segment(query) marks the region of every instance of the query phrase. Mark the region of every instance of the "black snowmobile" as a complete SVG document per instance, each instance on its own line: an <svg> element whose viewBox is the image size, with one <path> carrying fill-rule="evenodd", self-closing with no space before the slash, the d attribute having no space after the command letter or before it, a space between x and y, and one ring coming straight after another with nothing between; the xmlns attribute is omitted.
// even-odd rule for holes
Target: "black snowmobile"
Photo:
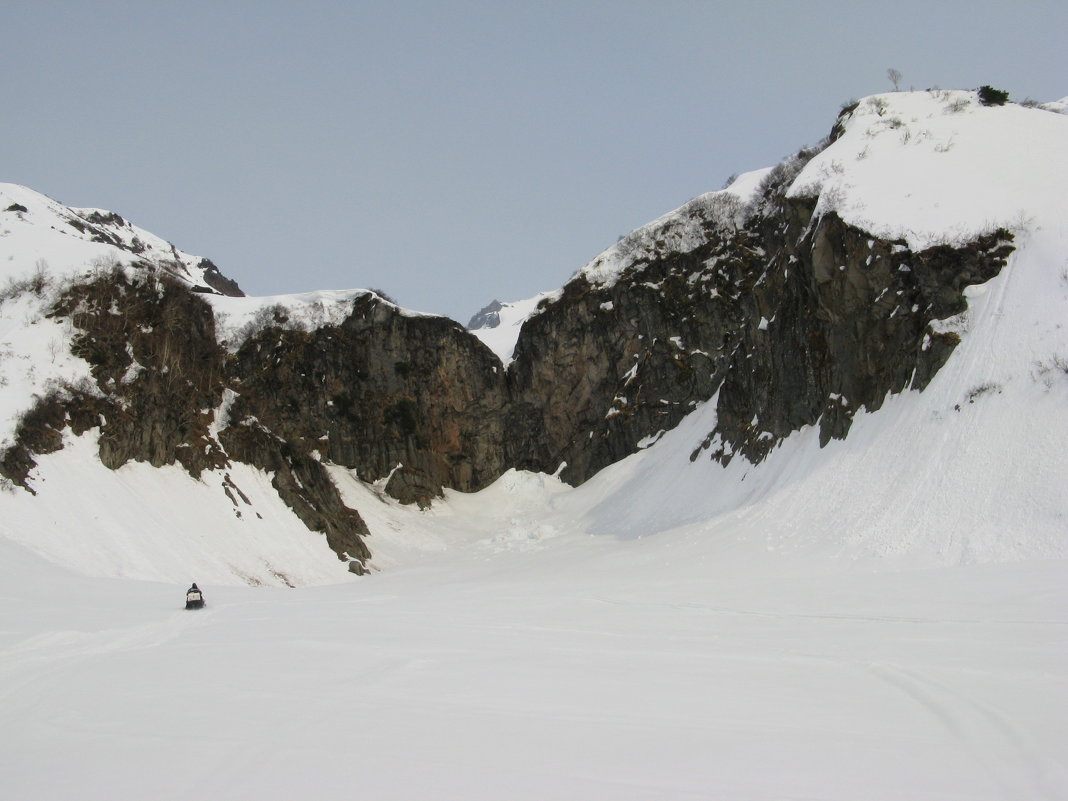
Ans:
<svg viewBox="0 0 1068 801"><path fill-rule="evenodd" d="M204 607L205 603L202 593L194 582L188 591L187 589L185 609L200 609Z"/></svg>

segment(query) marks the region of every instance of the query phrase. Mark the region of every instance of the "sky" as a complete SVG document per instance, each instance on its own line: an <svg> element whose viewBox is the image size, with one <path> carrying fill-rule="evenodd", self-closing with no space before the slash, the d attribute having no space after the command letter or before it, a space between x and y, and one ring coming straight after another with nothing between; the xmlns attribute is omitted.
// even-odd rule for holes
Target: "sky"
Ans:
<svg viewBox="0 0 1068 801"><path fill-rule="evenodd" d="M3 128L0 180L27 185L68 205L110 209L189 252L210 258L249 294L265 295L357 287L382 289L403 306L465 321L492 299L519 300L559 286L618 237L707 191L719 189L731 174L766 167L827 134L843 102L892 88L887 69L900 71L902 89L998 87L1017 99L1054 100L1068 95L1068 4L1048 2L650 2L302 2L0 2L5 75L0 87Z"/></svg>

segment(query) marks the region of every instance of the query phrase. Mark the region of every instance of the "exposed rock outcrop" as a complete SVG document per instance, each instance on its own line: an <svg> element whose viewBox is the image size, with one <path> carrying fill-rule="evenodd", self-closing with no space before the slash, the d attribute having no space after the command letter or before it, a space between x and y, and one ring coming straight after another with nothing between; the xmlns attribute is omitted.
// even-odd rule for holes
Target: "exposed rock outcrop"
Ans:
<svg viewBox="0 0 1068 801"><path fill-rule="evenodd" d="M197 296L165 275L133 275L116 268L87 283L75 284L66 291L52 309L52 316L70 319L74 330L70 351L88 361L96 386L74 392L80 406L95 405L100 409L100 456L103 464L114 469L132 460L159 466L180 462L194 477L204 470L224 466L225 456L209 433L214 408L221 402L226 354L215 341L213 312Z"/></svg>
<svg viewBox="0 0 1068 801"><path fill-rule="evenodd" d="M306 332L270 327L246 342L234 356L232 378L237 397L229 412L232 425L253 419L300 452L317 451L323 459L354 469L368 482L390 477L385 490L405 502L427 503L447 486L466 491L482 488L507 468L501 445L505 437L502 415L508 401L504 371L497 359L482 343L446 318L410 315L370 293L357 299L348 318L341 324Z"/></svg>
<svg viewBox="0 0 1068 801"><path fill-rule="evenodd" d="M469 330L476 330L486 328L495 328L500 325L500 312L503 307L500 301L495 299L470 318L466 328Z"/></svg>
<svg viewBox="0 0 1068 801"><path fill-rule="evenodd" d="M515 411L510 461L525 468L553 471L566 462L562 477L577 484L676 425L697 404L717 396L718 424L704 443L714 457L727 462L736 452L757 463L784 437L804 426L819 423L823 441L844 437L857 409L877 410L887 394L925 386L958 342L954 334L937 333L929 324L964 310L963 287L996 276L1011 249L1009 232L997 231L959 248L943 246L913 254L902 242L886 242L845 224L833 212L813 221L814 201L761 197L758 201L779 208L774 216L755 215L744 227L729 232L707 225L707 239L690 250L647 254L621 268L616 280L600 284L580 274L566 286L562 295L529 321L520 336L511 373Z"/></svg>

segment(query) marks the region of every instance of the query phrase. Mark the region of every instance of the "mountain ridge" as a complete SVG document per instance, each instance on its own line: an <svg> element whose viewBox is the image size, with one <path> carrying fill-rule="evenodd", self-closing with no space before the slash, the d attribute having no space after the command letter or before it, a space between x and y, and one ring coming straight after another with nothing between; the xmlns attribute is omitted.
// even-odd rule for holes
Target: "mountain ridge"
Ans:
<svg viewBox="0 0 1068 801"><path fill-rule="evenodd" d="M610 467L676 440L670 433L699 410L707 428L683 446L690 463L714 460L720 470L757 469L792 437L815 431L821 448L847 437L857 415L866 417L909 389L924 390L943 369L967 334L968 297L1015 262L1019 248L1060 247L1051 237L1064 204L1055 187L1068 170L1057 144L1065 141L1065 117L1038 109L982 107L975 92L876 95L842 111L827 141L691 202L626 236L583 268L560 289L525 303L501 305L518 313L494 345L449 320L404 310L367 289L270 298L223 297L208 281L211 267L158 244L159 262L146 262L133 244L149 236L102 212L73 213L86 229L38 231L62 245L37 283L12 283L1 307L5 337L28 337L24 320L33 319L38 361L0 387L10 417L0 452L0 473L31 492L42 460L90 434L106 468L177 465L199 482L215 482L232 509L229 533L256 551L250 537L268 510L292 537L300 526L323 533L336 558L356 573L375 563L366 512L346 503L345 475L389 498L428 507L450 489L478 492L514 468L555 475L580 486ZM266 477L285 509L252 508L249 467ZM988 171L975 159L997 142L1003 163ZM25 249L18 256L29 276L46 251ZM245 566L238 573L272 583L275 569ZM21 224L36 211L15 200L5 208ZM1054 378L1058 343L1043 360ZM1022 129L1030 133L1029 151L1014 144ZM932 174L942 181L916 184L916 176Z"/></svg>

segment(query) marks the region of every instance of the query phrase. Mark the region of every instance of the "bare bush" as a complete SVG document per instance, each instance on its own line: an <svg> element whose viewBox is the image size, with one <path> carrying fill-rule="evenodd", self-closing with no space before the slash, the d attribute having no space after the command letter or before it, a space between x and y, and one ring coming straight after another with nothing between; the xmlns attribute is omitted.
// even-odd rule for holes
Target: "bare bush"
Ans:
<svg viewBox="0 0 1068 801"><path fill-rule="evenodd" d="M1068 379L1068 358L1058 353L1047 359L1034 363L1032 378L1037 383L1041 383L1048 392L1053 389L1056 379Z"/></svg>
<svg viewBox="0 0 1068 801"><path fill-rule="evenodd" d="M992 392L1001 393L1002 389L1001 385L993 382L985 382L974 387L967 393L966 397L967 403L974 403L976 398Z"/></svg>
<svg viewBox="0 0 1068 801"><path fill-rule="evenodd" d="M289 321L289 315L287 309L281 304L267 305L258 310L247 323L240 328L235 336L234 347L249 340L268 328L281 328Z"/></svg>
<svg viewBox="0 0 1068 801"><path fill-rule="evenodd" d="M880 117L884 115L888 109L889 105L885 98L879 97L871 97L868 101L869 105L876 113Z"/></svg>
<svg viewBox="0 0 1068 801"><path fill-rule="evenodd" d="M803 148L793 155L786 158L768 172L761 181L745 213L750 214L763 213L783 199L791 185L807 164L830 144L830 140L826 139L814 146Z"/></svg>
<svg viewBox="0 0 1068 801"><path fill-rule="evenodd" d="M24 294L32 294L42 298L45 292L52 284L47 261L38 258L33 272L29 276L22 278L9 278L8 283L0 293L0 305L6 300L13 299Z"/></svg>

